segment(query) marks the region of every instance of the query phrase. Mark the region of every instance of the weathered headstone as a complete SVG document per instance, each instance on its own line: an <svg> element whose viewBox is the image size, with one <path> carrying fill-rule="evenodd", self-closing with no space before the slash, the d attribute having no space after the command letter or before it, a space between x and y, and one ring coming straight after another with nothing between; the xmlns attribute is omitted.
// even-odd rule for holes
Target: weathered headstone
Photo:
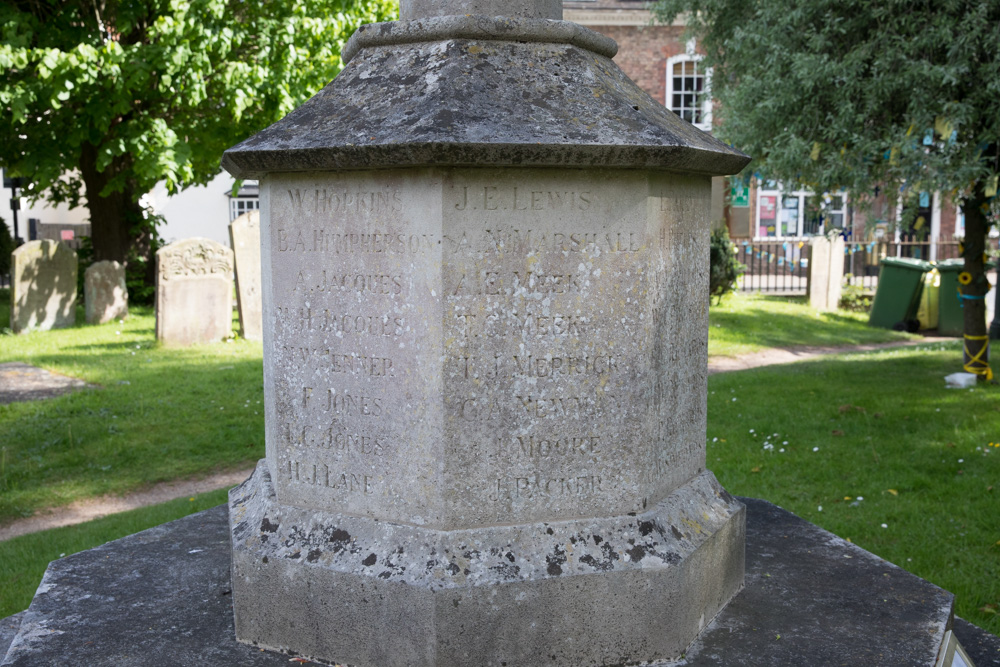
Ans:
<svg viewBox="0 0 1000 667"><path fill-rule="evenodd" d="M230 499L236 632L242 642L355 665L570 665L635 664L679 655L743 584L745 512L705 468L708 257L710 175L739 172L748 158L681 120L642 92L613 64L614 42L561 19L558 0L402 2L401 22L361 28L344 49L345 69L324 91L274 126L225 153L224 164L237 177L260 177L267 458Z"/></svg>
<svg viewBox="0 0 1000 667"><path fill-rule="evenodd" d="M90 324L101 324L126 317L128 313L128 297L124 266L118 262L105 260L93 264L85 270L84 283L86 321Z"/></svg>
<svg viewBox="0 0 1000 667"><path fill-rule="evenodd" d="M262 341L261 255L260 250L260 211L251 211L236 218L229 226L230 239L235 258L235 267L238 309L242 336L247 340Z"/></svg>
<svg viewBox="0 0 1000 667"><path fill-rule="evenodd" d="M165 344L182 346L221 340L231 335L232 313L232 290L233 252L220 243L205 238L191 238L168 245L157 251L156 324L156 338Z"/></svg>
<svg viewBox="0 0 1000 667"><path fill-rule="evenodd" d="M12 252L11 317L11 328L16 333L74 326L76 315L78 261L76 253L63 243L49 240L27 242Z"/></svg>
<svg viewBox="0 0 1000 667"><path fill-rule="evenodd" d="M831 240L825 237L816 237L810 240L811 249L809 271L808 292L810 305L818 311L830 312L838 310L841 295L844 272L845 241L839 236Z"/></svg>

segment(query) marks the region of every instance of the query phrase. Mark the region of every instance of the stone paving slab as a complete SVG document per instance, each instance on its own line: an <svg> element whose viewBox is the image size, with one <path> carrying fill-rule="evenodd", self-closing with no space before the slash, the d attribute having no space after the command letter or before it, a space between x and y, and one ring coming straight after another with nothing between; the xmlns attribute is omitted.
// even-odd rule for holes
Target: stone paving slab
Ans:
<svg viewBox="0 0 1000 667"><path fill-rule="evenodd" d="M82 380L58 374L21 362L0 363L0 404L48 399L63 395L77 390L97 387Z"/></svg>
<svg viewBox="0 0 1000 667"><path fill-rule="evenodd" d="M931 665L951 610L951 595L939 588L763 500L741 499L747 506L747 575L745 589L705 630L683 660L665 665L709 666L842 665ZM240 644L234 640L230 577L230 550L226 506L220 506L56 561L51 565L7 655L0 663L5 666L155 664L161 667L176 665L289 665L289 657ZM1000 666L1000 638L956 618L953 629L977 667Z"/></svg>
<svg viewBox="0 0 1000 667"><path fill-rule="evenodd" d="M20 627L21 619L25 612L21 612L0 620L0 655L5 655L10 645L17 633Z"/></svg>

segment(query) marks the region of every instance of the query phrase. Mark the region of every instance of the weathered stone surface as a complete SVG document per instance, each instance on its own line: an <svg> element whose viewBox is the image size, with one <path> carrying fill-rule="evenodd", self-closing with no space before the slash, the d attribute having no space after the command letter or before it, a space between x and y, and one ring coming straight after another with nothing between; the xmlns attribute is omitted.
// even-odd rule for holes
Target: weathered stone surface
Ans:
<svg viewBox="0 0 1000 667"><path fill-rule="evenodd" d="M809 240L811 248L809 271L808 293L810 305L819 311L828 312L836 311L839 307L844 273L845 242L842 236L831 240L821 236Z"/></svg>
<svg viewBox="0 0 1000 667"><path fill-rule="evenodd" d="M95 387L79 379L61 375L21 362L0 363L0 404L47 399L52 398L81 389Z"/></svg>
<svg viewBox="0 0 1000 667"><path fill-rule="evenodd" d="M449 16L366 26L353 36L346 54L365 44L331 84L279 122L224 153L223 166L237 177L254 177L273 172L383 168L435 165L480 166L574 166L660 169L718 175L738 172L750 159L676 116L629 80L609 58L576 45L588 31L573 24L534 19ZM529 38L551 40L518 42L524 32ZM607 40L594 36L594 46Z"/></svg>
<svg viewBox="0 0 1000 667"><path fill-rule="evenodd" d="M124 266L116 261L101 261L93 264L85 271L84 282L86 321L90 324L101 324L126 317L128 313L128 298Z"/></svg>
<svg viewBox="0 0 1000 667"><path fill-rule="evenodd" d="M707 300L707 264L691 266L691 258L707 256L710 178L641 171L441 168L331 174L274 174L261 182L267 458L276 496L259 514L299 513L292 522L309 544L323 539L308 524L352 523L351 534L377 535L388 524L419 527L401 537L369 537L370 545L387 540L424 564L450 539L472 541L500 567L497 549L519 554L517 581L480 579L461 597L465 622L476 627L457 641L442 631L452 619L440 605L436 575L398 587L370 568L351 571L284 558L268 569L258 564L271 556L257 535L236 527L237 633L242 640L355 664L463 664L462 654L495 653L523 665L544 643L562 646L552 664L631 664L677 654L739 588L743 569L741 514L725 500L708 501L702 491L704 472ZM602 550L629 540L637 513L665 526L666 505L684 500L717 519L699 528L703 544L687 551L674 544L678 534L657 537L670 567L614 568ZM353 626L335 641L322 632L293 633L293 629L346 623L327 610L348 608L356 619L392 618L411 604L428 608L411 636L373 643L365 632L385 633L385 625ZM557 551L571 549L606 567L580 568L570 589L550 579L547 568ZM542 545L526 537L564 520L594 526L605 545L572 546L587 528L578 526ZM498 638L489 635L500 616L533 620L561 607L568 611L541 633L506 620ZM385 589L381 612L363 609L347 590ZM597 600L627 624L582 612ZM280 619L271 613L283 595L289 600ZM270 482L256 481L259 495L270 498ZM241 523L242 506L234 499L233 523Z"/></svg>
<svg viewBox="0 0 1000 667"><path fill-rule="evenodd" d="M75 324L76 312L78 263L76 253L64 244L49 240L27 242L12 253L11 284L11 328L15 333L68 327Z"/></svg>
<svg viewBox="0 0 1000 667"><path fill-rule="evenodd" d="M480 15L448 15L441 17L421 20L362 25L349 39L342 52L343 61L348 64L362 49L386 46L394 46L430 42L439 42L456 39L496 41L516 41L520 43L561 44L573 45L611 59L617 54L618 44L612 39L573 22L513 18L506 16L493 18Z"/></svg>
<svg viewBox="0 0 1000 667"><path fill-rule="evenodd" d="M512 170L508 169L272 176L262 184L264 221L265 381L267 450L280 502L441 529L642 512L704 469L707 302L707 265L690 266L692 257L707 257L708 178L611 171Z"/></svg>
<svg viewBox="0 0 1000 667"><path fill-rule="evenodd" d="M23 612L13 615L4 619L0 620L0 656L4 656L17 633L20 627L20 623Z"/></svg>
<svg viewBox="0 0 1000 667"><path fill-rule="evenodd" d="M739 667L874 665L893 667L931 665L949 621L950 595L933 585L763 500L740 499L746 506L746 588L705 629L680 662L655 662L650 666ZM234 639L231 603L229 531L226 506L219 507L53 562L25 618L30 619L18 638L15 649L0 661L5 666L118 666L122 664L288 666L289 657L240 644ZM978 667L1000 666L1000 639L956 617L952 628ZM356 543L353 539L325 543L317 568L340 546L337 558L347 560ZM279 535L292 533L286 521L269 534L269 545L283 557L295 555L275 543ZM390 633L377 637L381 642L406 629L418 611L411 610ZM399 577L378 552L375 568ZM450 627L454 637L471 631L461 620ZM472 664L488 664L491 656L472 656ZM599 604L588 608L586 616L605 613ZM3 626L17 626L19 618L4 619ZM308 562L309 550L296 559ZM0 657L5 651L0 631ZM552 524L554 534L562 524Z"/></svg>
<svg viewBox="0 0 1000 667"><path fill-rule="evenodd" d="M248 340L260 341L263 337L262 326L262 301L260 235L260 211L251 211L236 218L229 226L231 244L234 252L237 302L242 336Z"/></svg>
<svg viewBox="0 0 1000 667"><path fill-rule="evenodd" d="M156 339L167 345L183 346L222 340L231 335L233 253L229 248L209 239L191 238L168 245L157 251L156 328Z"/></svg>
<svg viewBox="0 0 1000 667"><path fill-rule="evenodd" d="M547 19L562 19L562 0L545 0L541 2L534 0L400 0L400 17L404 20L434 16L457 15L514 16Z"/></svg>
<svg viewBox="0 0 1000 667"><path fill-rule="evenodd" d="M678 655L743 584L744 507L723 491L710 473L703 473L642 514L443 531L299 509L277 503L266 464L262 461L252 478L231 492L234 587L237 635L257 645L358 665L376 666L546 664L585 665L631 664ZM386 619L398 619L387 634Z"/></svg>

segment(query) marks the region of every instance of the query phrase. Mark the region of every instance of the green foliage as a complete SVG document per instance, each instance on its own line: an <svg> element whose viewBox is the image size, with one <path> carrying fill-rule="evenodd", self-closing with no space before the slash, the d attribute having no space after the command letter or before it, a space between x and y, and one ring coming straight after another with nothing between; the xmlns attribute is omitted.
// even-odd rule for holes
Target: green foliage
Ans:
<svg viewBox="0 0 1000 667"><path fill-rule="evenodd" d="M717 227L712 231L710 241L710 296L716 297L717 302L726 294L735 290L737 281L747 268L737 260L735 248L729 237L728 230L724 227Z"/></svg>
<svg viewBox="0 0 1000 667"><path fill-rule="evenodd" d="M842 289L841 296L838 306L841 309L854 312L865 313L869 313L872 305L872 294L861 285L857 285L851 282L852 274L845 274L844 278L845 282Z"/></svg>
<svg viewBox="0 0 1000 667"><path fill-rule="evenodd" d="M11 271L11 254L15 248L12 236L9 228L3 218L0 218L0 276L5 276Z"/></svg>
<svg viewBox="0 0 1000 667"><path fill-rule="evenodd" d="M24 195L77 206L85 194L91 213L97 259L126 259L102 252L102 231L108 226L129 229L138 198L162 180L171 193L193 184L205 184L218 173L222 151L283 116L330 81L341 68L340 49L359 23L389 19L397 10L392 0L276 0L265 2L231 0L108 0L98 3L82 0L51 2L22 0L0 4L0 71L0 166L31 181ZM97 199L123 193L128 206L118 205L106 217L95 215Z"/></svg>
<svg viewBox="0 0 1000 667"><path fill-rule="evenodd" d="M965 268L973 280L963 291L974 298L984 296L989 288L982 260L991 214L995 221L998 203L995 193L1000 175L1000 116L995 109L1000 87L1000 2L993 0L810 0L657 0L654 10L659 21L670 21L684 12L689 32L699 38L713 72L711 93L720 106L718 136L753 156L748 173L810 188L815 192L850 191L855 206L866 206L880 189L891 196L902 190L904 201L915 192L938 191L951 194L962 207L966 223ZM976 340L986 333L984 300L972 299L964 309L964 333Z"/></svg>
<svg viewBox="0 0 1000 667"><path fill-rule="evenodd" d="M906 0L751 0L660 0L656 5L657 18L668 21L681 12L688 12L688 28L699 37L713 71L712 95L720 104L719 136L754 157L749 169L767 177L810 185L817 192L845 189L859 196L878 186L895 188L905 183L911 191L954 190L965 196L1000 172L996 148L1000 137L1000 115L995 112L1000 81L1000 4L992 0L913 2Z"/></svg>
<svg viewBox="0 0 1000 667"><path fill-rule="evenodd" d="M766 499L955 594L956 614L994 633L1000 633L1000 618L995 611L1000 600L1000 526L996 519L1000 453L998 442L997 388L984 383L971 390L945 390L943 377L954 370L954 357L962 345L961 341L868 353L859 353L750 371L718 374L709 377L707 465L730 493Z"/></svg>

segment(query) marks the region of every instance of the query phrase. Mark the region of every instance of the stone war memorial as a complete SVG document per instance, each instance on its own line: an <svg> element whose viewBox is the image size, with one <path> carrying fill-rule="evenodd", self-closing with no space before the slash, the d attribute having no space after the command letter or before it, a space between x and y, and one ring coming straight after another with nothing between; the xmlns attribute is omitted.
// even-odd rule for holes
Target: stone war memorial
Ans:
<svg viewBox="0 0 1000 667"><path fill-rule="evenodd" d="M951 594L763 500L731 497L705 466L710 176L739 172L749 158L687 124L639 90L613 63L616 43L565 20L555 0L402 0L400 21L361 27L343 49L344 70L334 81L289 116L226 152L222 163L235 177L260 179L260 245L266 456L224 505L52 562L28 610L0 624L0 666L149 664L275 666L299 659L358 667L695 666L873 665L897 667L971 665L955 639L962 633L982 655L1000 655L1000 640L953 616ZM219 337L231 321L232 256L203 240L188 240L160 250L156 332L174 330L170 317L198 320L219 315Z"/></svg>
<svg viewBox="0 0 1000 667"><path fill-rule="evenodd" d="M681 120L646 95L614 65L615 42L561 19L560 2L402 2L401 22L361 28L344 49L345 70L323 91L285 119L225 153L224 166L237 178L260 178L267 455L250 480L232 492L233 589L237 638L255 645L353 665L633 665L679 655L744 584L744 509L705 468L707 282L710 176L738 172L749 159Z"/></svg>
<svg viewBox="0 0 1000 667"><path fill-rule="evenodd" d="M156 252L157 274L155 312L157 340L167 345L184 346L218 341L231 336L233 251L221 244L208 239L192 238L169 244Z"/></svg>
<svg viewBox="0 0 1000 667"><path fill-rule="evenodd" d="M11 275L11 328L16 334L36 330L42 331L73 326L76 320L78 262L76 253L63 243L49 240L27 242L12 252Z"/></svg>
<svg viewBox="0 0 1000 667"><path fill-rule="evenodd" d="M119 261L98 261L86 269L84 279L85 311L87 324L101 324L126 317L128 313L128 297L124 267Z"/></svg>
<svg viewBox="0 0 1000 667"><path fill-rule="evenodd" d="M261 341L263 337L262 328L261 264L260 239L260 211L252 211L238 216L229 226L231 245L234 252L237 302L242 336L248 340Z"/></svg>

